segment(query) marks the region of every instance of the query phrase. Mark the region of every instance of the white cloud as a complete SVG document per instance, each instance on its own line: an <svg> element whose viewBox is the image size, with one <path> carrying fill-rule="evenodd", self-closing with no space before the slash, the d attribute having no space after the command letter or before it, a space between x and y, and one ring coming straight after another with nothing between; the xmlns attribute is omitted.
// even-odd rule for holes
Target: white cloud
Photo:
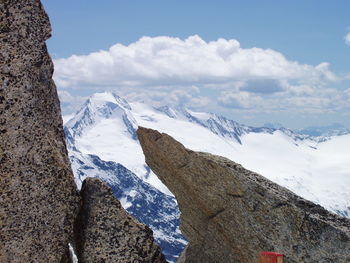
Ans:
<svg viewBox="0 0 350 263"><path fill-rule="evenodd" d="M69 114L78 110L86 99L87 99L87 97L81 96L74 96L69 92L65 90L58 89L58 95L59 97L62 110L62 112L64 115Z"/></svg>
<svg viewBox="0 0 350 263"><path fill-rule="evenodd" d="M209 97L199 96L201 97L197 97L191 98L191 99L189 103L191 106L191 108L198 109L206 108L208 109L212 103L212 102Z"/></svg>
<svg viewBox="0 0 350 263"><path fill-rule="evenodd" d="M346 92L329 88L340 79L330 69L330 65L325 62L315 65L302 64L295 61L288 60L284 55L271 49L251 48L242 48L237 40L219 39L215 41L207 42L196 35L183 40L170 37L144 37L129 45L116 44L108 50L103 50L82 56L73 56L66 58L54 60L55 66L54 78L60 91L60 98L65 106L72 110L82 103L76 96L70 96L68 92L76 94L84 90L84 94L102 91L114 91L129 100L141 100L156 106L166 105L177 106L184 106L206 111L227 112L231 110L245 112L309 112L313 113L330 112L344 108L348 109L349 97Z"/></svg>
<svg viewBox="0 0 350 263"><path fill-rule="evenodd" d="M345 43L348 45L350 45L350 32L343 38L345 39Z"/></svg>
<svg viewBox="0 0 350 263"><path fill-rule="evenodd" d="M72 56L68 58L55 60L55 80L60 87L110 86L138 86L216 84L245 80L262 80L266 79L277 80L293 80L301 82L307 82L321 80L333 80L336 76L329 70L329 66L326 62L316 66L302 64L288 60L280 53L271 49L251 48L241 48L239 42L233 39L229 40L221 39L216 41L206 42L196 35L183 40L170 37L144 37L136 42L126 46L119 44L114 45L107 51L101 51L82 56Z"/></svg>
<svg viewBox="0 0 350 263"><path fill-rule="evenodd" d="M219 104L225 107L229 108L248 109L252 109L257 108L263 103L263 99L259 96L243 91L244 92L236 92L224 91L218 99Z"/></svg>

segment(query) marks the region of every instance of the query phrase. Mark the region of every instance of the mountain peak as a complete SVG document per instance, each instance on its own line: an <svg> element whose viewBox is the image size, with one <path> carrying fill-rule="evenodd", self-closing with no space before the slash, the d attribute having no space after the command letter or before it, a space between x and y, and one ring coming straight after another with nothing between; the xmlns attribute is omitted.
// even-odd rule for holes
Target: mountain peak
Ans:
<svg viewBox="0 0 350 263"><path fill-rule="evenodd" d="M99 106L115 104L122 108L126 109L131 110L131 108L127 101L115 93L111 92L104 92L102 93L96 93L91 96L88 100L87 103L92 105Z"/></svg>
<svg viewBox="0 0 350 263"><path fill-rule="evenodd" d="M168 106L162 106L154 109L156 109L156 110L165 114L169 117L172 118L176 118L178 115L177 111L174 109Z"/></svg>
<svg viewBox="0 0 350 263"><path fill-rule="evenodd" d="M113 118L117 120L122 120L127 128L128 132L131 133L132 137L136 139L135 131L137 127L136 121L135 121L130 113L131 108L127 101L114 93L108 92L101 93L95 93L86 101L81 109L77 113L65 126L73 130L73 135L81 135L84 129L91 127L102 120L110 119Z"/></svg>
<svg viewBox="0 0 350 263"><path fill-rule="evenodd" d="M268 122L270 123L266 123L262 126L264 127L272 129L277 129L275 130L279 129L283 129L285 127L280 123L276 123Z"/></svg>

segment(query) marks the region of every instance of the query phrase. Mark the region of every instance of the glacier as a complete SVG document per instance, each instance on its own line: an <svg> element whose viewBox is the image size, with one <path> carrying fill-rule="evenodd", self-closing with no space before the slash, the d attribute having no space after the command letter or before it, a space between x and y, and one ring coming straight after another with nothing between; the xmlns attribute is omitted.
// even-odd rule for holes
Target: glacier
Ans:
<svg viewBox="0 0 350 263"><path fill-rule="evenodd" d="M114 93L97 93L90 97L79 111L64 124L70 158L78 187L86 176L97 176L108 183L124 207L140 221L149 225L153 230L156 238L170 262L174 262L186 243L178 228L179 212L175 198L167 188L148 167L136 135L137 126L141 126L167 133L190 149L224 156L242 165L246 168L262 175L301 196L345 217L350 217L350 133L343 131L339 134L329 134L325 136L314 136L300 133L281 127L251 127L212 113L198 112L182 108L173 108L166 106L157 108L140 102L128 102Z"/></svg>

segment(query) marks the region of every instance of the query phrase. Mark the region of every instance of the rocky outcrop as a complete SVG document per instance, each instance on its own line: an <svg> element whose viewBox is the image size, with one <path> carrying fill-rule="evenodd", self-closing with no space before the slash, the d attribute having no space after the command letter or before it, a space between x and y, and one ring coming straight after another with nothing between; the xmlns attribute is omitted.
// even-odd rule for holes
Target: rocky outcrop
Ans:
<svg viewBox="0 0 350 263"><path fill-rule="evenodd" d="M123 209L120 203L115 197L112 191L107 185L96 178L87 178L83 183L81 192L83 204L76 226L76 242L78 257L80 263L99 262L110 262L121 263L130 262L165 263L166 261L158 246L154 242L152 230L134 219Z"/></svg>
<svg viewBox="0 0 350 263"><path fill-rule="evenodd" d="M139 128L138 135L146 158L146 162L162 181L175 195L178 201L181 212L181 230L189 240L189 244L185 252L181 257L180 262L191 262L212 263L217 262L256 263L259 252L264 251L275 251L284 254L286 263L341 263L350 262L350 221L346 219L333 214L257 174L245 169L240 165L225 158L206 153L196 152L189 150L169 136L150 129Z"/></svg>
<svg viewBox="0 0 350 263"><path fill-rule="evenodd" d="M152 231L146 226L136 222L126 213L109 188L96 179L88 179L84 184L82 194L82 202L75 185L65 144L59 101L52 77L53 71L53 64L48 54L45 42L52 34L49 20L39 0L0 0L0 174L0 262L71 262L68 245L70 241L78 250L78 262L166 262L159 248L153 241ZM75 232L72 230L75 222Z"/></svg>
<svg viewBox="0 0 350 263"><path fill-rule="evenodd" d="M67 262L68 241L73 228L73 223L78 204L78 196L69 162L65 145L59 101L54 83L52 79L53 65L46 48L45 41L51 34L51 29L48 18L39 0L0 0L0 7L0 178L0 230L0 262Z"/></svg>

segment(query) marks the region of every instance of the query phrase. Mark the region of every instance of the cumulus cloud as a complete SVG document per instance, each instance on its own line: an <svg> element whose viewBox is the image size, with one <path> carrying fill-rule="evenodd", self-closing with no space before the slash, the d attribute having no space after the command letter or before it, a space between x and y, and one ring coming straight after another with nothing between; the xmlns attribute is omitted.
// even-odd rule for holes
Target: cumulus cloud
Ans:
<svg viewBox="0 0 350 263"><path fill-rule="evenodd" d="M228 40L223 39L207 42L195 34L183 40L178 38L168 37L143 37L137 41L128 45L117 44L112 46L109 50L103 50L86 55L68 57L55 60L55 72L54 76L64 108L72 110L80 106L82 99L71 95L88 90L92 93L100 91L113 91L129 100L140 100L155 106L169 105L174 106L183 106L206 111L226 112L230 110L252 112L273 112L286 111L319 113L333 111L348 107L349 103L349 92L328 88L338 81L339 77L330 70L330 65L325 62L315 65L302 64L288 59L282 54L271 49L251 48L242 48L239 42L233 39Z"/></svg>
<svg viewBox="0 0 350 263"><path fill-rule="evenodd" d="M210 100L206 97L200 96L200 89L196 86L185 86L183 87L160 87L152 89L129 88L119 89L117 93L124 97L129 101L142 101L146 103L157 107L166 105L175 107L180 106L184 106L191 105L192 108L198 108L203 107L209 104Z"/></svg>
<svg viewBox="0 0 350 263"><path fill-rule="evenodd" d="M242 90L254 93L262 93L262 94L279 92L283 90L283 82L274 80L266 79L262 79L260 80L249 80L245 82L241 89Z"/></svg>
<svg viewBox="0 0 350 263"><path fill-rule="evenodd" d="M58 89L58 95L59 97L63 115L70 114L73 112L75 112L80 108L83 103L87 98L87 97L79 95L75 96L74 96L69 92L65 90Z"/></svg>
<svg viewBox="0 0 350 263"><path fill-rule="evenodd" d="M220 104L225 107L231 108L246 109L258 108L263 102L263 99L259 96L243 91L244 92L236 92L224 91L218 99L219 104Z"/></svg>
<svg viewBox="0 0 350 263"><path fill-rule="evenodd" d="M217 84L245 80L262 80L267 79L276 80L294 80L302 82L331 80L335 78L334 74L329 70L329 66L326 62L316 66L302 64L288 60L280 53L271 49L251 48L242 48L237 40L218 39L217 41L206 42L195 34L184 40L170 37L145 37L127 46L120 44L116 44L106 51L102 50L83 56L72 56L68 58L55 60L55 80L60 87L110 86L135 86L178 85Z"/></svg>
<svg viewBox="0 0 350 263"><path fill-rule="evenodd" d="M344 40L345 38L345 43L348 45L350 45L350 32L346 35L345 34Z"/></svg>

